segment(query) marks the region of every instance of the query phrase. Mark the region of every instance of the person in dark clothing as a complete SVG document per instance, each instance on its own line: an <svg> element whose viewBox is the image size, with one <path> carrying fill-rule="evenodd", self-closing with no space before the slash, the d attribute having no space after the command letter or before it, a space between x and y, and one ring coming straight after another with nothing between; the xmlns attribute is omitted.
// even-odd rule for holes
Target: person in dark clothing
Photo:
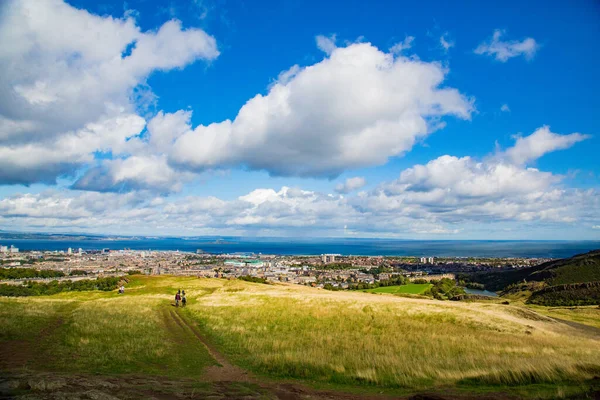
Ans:
<svg viewBox="0 0 600 400"><path fill-rule="evenodd" d="M179 303L181 299L181 295L179 290L175 296L175 306L178 307L179 307Z"/></svg>
<svg viewBox="0 0 600 400"><path fill-rule="evenodd" d="M185 291L183 289L181 297L182 305L184 307L186 306L187 302Z"/></svg>

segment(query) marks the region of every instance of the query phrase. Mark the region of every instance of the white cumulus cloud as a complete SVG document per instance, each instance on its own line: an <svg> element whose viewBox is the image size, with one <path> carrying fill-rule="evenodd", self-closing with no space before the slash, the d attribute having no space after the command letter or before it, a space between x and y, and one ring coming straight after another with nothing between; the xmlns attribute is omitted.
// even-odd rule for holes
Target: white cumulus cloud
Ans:
<svg viewBox="0 0 600 400"><path fill-rule="evenodd" d="M258 188L236 198L227 200L212 196L156 197L153 193L161 186L169 190L171 177L160 160L149 159L153 166L144 165L146 161L131 157L121 162L141 163L122 169L109 163L104 167L116 169L102 179L115 179L119 185L131 185L131 191L126 193L106 193L71 191L49 191L37 194L16 194L0 200L0 228L31 230L39 226L93 232L99 231L137 234L148 231L166 234L290 235L309 232L317 236L337 236L344 234L367 236L433 237L441 235L475 238L483 223L489 235L502 235L510 231L522 239L532 234L532 221L538 229L535 234L547 237L548 232L560 232L549 237L565 238L564 234L583 224L596 229L600 224L600 194L594 189L567 189L561 186L564 177L524 165L521 160L493 154L482 159L447 155L402 170L396 180L380 183L374 190L351 193L365 183L361 177L350 178L337 191L350 192L343 195L286 187L278 189ZM178 118L186 119L183 114L170 117L164 114L155 122L168 125ZM137 169L152 171L146 181L138 178ZM505 151L509 154L523 143L517 139L515 145ZM520 140L530 140L540 137L538 131Z"/></svg>
<svg viewBox="0 0 600 400"><path fill-rule="evenodd" d="M424 137L438 126L440 118L448 115L469 119L473 108L472 101L455 89L442 86L447 71L439 63L429 63L385 53L368 43L356 43L343 47L337 47L322 61L304 68L292 67L293 74L285 74L285 79L272 85L266 95L256 95L240 109L235 119L192 128L188 123L187 131L176 139L169 155L170 163L189 170L200 171L208 168L236 166L242 165L254 170L265 170L274 175L297 176L333 177L348 169L384 164L392 156L396 156L410 150L417 140Z"/></svg>
<svg viewBox="0 0 600 400"><path fill-rule="evenodd" d="M354 177L348 178L344 183L336 184L335 191L342 194L346 194L359 189L366 185L366 179L363 177Z"/></svg>
<svg viewBox="0 0 600 400"><path fill-rule="evenodd" d="M401 54L403 51L411 48L415 38L412 36L406 36L404 40L395 44L389 49L391 53L396 54Z"/></svg>
<svg viewBox="0 0 600 400"><path fill-rule="evenodd" d="M3 4L0 18L0 131L0 158L3 165L0 183L33 183L39 181L49 182L92 158L91 153L104 150L113 150L114 138L102 135L111 129L86 129L91 124L100 124L134 114L139 103L135 100L154 98L145 81L153 71L165 71L186 66L198 59L212 60L219 55L215 39L200 29L183 29L179 21L173 20L166 22L155 31L142 31L128 12L123 18L96 15L71 6L60 0L9 0ZM82 130L86 131L85 135L73 134Z"/></svg>
<svg viewBox="0 0 600 400"><path fill-rule="evenodd" d="M335 34L328 37L323 35L317 35L315 39L316 41L317 46L320 50L329 55L330 54L337 48L336 43L336 36Z"/></svg>
<svg viewBox="0 0 600 400"><path fill-rule="evenodd" d="M550 152L569 148L577 143L590 138L590 135L578 133L574 133L562 135L551 132L549 126L544 126L539 128L531 135L524 137L518 137L514 146L508 149L502 154L512 162L516 164L524 164L537 159Z"/></svg>
<svg viewBox="0 0 600 400"><path fill-rule="evenodd" d="M448 38L448 34L447 32L440 36L440 45L445 52L448 52L450 48L454 47L456 43Z"/></svg>
<svg viewBox="0 0 600 400"><path fill-rule="evenodd" d="M502 41L501 37L506 33L502 30L495 30L491 39L480 44L474 51L475 54L492 56L498 61L505 62L514 57L523 56L528 59L532 59L539 48L539 45L534 38L529 37L522 40Z"/></svg>

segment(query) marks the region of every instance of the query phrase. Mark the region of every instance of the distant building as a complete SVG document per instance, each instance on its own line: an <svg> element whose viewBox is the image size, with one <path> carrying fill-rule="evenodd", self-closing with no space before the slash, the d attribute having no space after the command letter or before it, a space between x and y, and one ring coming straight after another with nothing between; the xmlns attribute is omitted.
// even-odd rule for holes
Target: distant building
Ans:
<svg viewBox="0 0 600 400"><path fill-rule="evenodd" d="M260 268L265 266L265 262L258 260L236 259L229 259L224 262L225 265L230 267L243 268L247 267L254 268Z"/></svg>
<svg viewBox="0 0 600 400"><path fill-rule="evenodd" d="M67 254L70 255L72 254L72 248L69 247L67 251Z"/></svg>
<svg viewBox="0 0 600 400"><path fill-rule="evenodd" d="M0 246L0 253L7 253L8 251L8 247L6 246Z"/></svg>
<svg viewBox="0 0 600 400"><path fill-rule="evenodd" d="M83 252L82 248L79 248L78 251L79 255L82 255L83 253Z"/></svg>
<svg viewBox="0 0 600 400"><path fill-rule="evenodd" d="M428 259L428 263L433 264L434 262L434 257L429 257Z"/></svg>
<svg viewBox="0 0 600 400"><path fill-rule="evenodd" d="M335 260L336 256L340 256L340 254L322 254L321 256L322 260L324 263L328 263L335 262Z"/></svg>
<svg viewBox="0 0 600 400"><path fill-rule="evenodd" d="M421 257L420 259L420 263L424 264L427 263L427 259L425 257Z"/></svg>
<svg viewBox="0 0 600 400"><path fill-rule="evenodd" d="M20 250L13 245L11 245L9 251L11 253L18 253L19 251Z"/></svg>

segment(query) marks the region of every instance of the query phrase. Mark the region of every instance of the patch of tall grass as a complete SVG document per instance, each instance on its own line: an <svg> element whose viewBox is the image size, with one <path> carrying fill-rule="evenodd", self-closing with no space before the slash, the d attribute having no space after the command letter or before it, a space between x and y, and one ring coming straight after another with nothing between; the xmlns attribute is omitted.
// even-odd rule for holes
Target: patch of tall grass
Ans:
<svg viewBox="0 0 600 400"><path fill-rule="evenodd" d="M234 359L258 373L342 384L359 384L417 388L426 386L456 384L477 380L486 384L525 384L590 378L592 374L575 367L582 363L600 365L600 341L570 336L549 322L524 320L504 310L502 305L471 303L467 304L407 299L358 293L339 294L308 289L260 288L246 284L247 290L230 291L243 286L227 282L222 289L201 298L189 308L190 313L221 348Z"/></svg>
<svg viewBox="0 0 600 400"><path fill-rule="evenodd" d="M101 299L83 303L71 313L67 321L60 329L60 344L55 351L61 355L57 359L57 365L62 370L80 370L98 373L146 373L156 375L190 376L199 375L204 367L215 364L207 351L191 333L180 332L180 328L172 324L164 309L170 305L157 299L142 299L130 295L117 298Z"/></svg>
<svg viewBox="0 0 600 400"><path fill-rule="evenodd" d="M71 302L57 300L21 299L11 298L0 298L0 341L11 340L35 340L46 326L58 318L59 312Z"/></svg>
<svg viewBox="0 0 600 400"><path fill-rule="evenodd" d="M48 297L30 298L0 298L0 345L10 346L10 340L31 341L26 355L33 358L27 363L31 368L70 372L113 373L128 373L190 377L201 375L204 367L216 364L206 349L191 332L181 329L171 318L168 312L172 308L166 296L154 296L149 288L146 296L124 296L113 293L89 292L63 293Z"/></svg>

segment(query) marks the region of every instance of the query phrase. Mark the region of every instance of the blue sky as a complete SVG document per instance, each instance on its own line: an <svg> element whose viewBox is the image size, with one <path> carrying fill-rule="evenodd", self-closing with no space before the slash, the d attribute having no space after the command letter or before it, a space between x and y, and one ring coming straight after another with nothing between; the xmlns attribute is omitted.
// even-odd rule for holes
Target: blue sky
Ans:
<svg viewBox="0 0 600 400"><path fill-rule="evenodd" d="M0 229L146 234L226 234L285 236L369 236L440 239L600 239L599 164L599 101L600 5L596 2L462 2L458 5L440 1L412 2L223 1L156 2L145 0L123 2L53 1L42 6L27 0L7 2L0 10L0 38L10 46L0 52L0 64L9 72L0 81L5 93L0 100L0 199Z"/></svg>

